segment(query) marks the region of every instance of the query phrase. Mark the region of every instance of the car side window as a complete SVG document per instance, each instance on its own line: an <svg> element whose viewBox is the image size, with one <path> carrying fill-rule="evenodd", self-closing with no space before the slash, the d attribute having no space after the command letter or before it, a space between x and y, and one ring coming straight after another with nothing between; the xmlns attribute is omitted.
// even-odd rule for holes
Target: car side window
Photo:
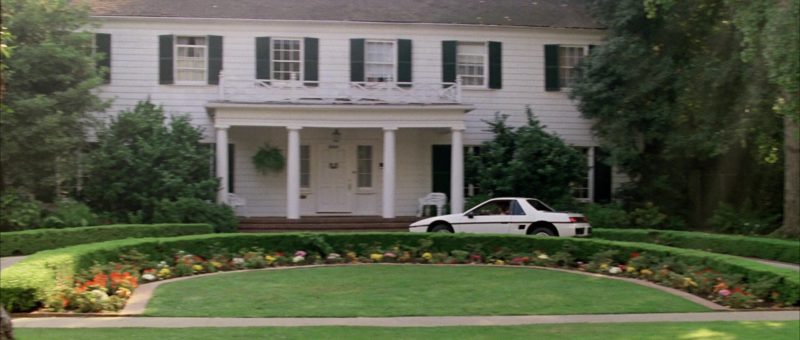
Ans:
<svg viewBox="0 0 800 340"><path fill-rule="evenodd" d="M513 215L525 215L525 213L521 206L517 201L513 201L512 203L511 201L511 207L510 214Z"/></svg>
<svg viewBox="0 0 800 340"><path fill-rule="evenodd" d="M474 210L474 214L483 216L490 215L507 215L511 214L511 201L502 200L500 201L495 201L489 202L481 206Z"/></svg>

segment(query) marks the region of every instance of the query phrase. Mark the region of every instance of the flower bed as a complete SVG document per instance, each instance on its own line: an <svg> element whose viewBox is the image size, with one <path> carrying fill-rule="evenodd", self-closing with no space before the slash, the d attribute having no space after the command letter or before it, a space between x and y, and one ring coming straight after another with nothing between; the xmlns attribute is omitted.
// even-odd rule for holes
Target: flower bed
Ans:
<svg viewBox="0 0 800 340"><path fill-rule="evenodd" d="M621 241L653 243L682 248L696 249L725 254L800 264L800 241L794 240L787 240L737 235L727 235L682 231L643 229L615 229L593 228L592 233L593 238Z"/></svg>
<svg viewBox="0 0 800 340"><path fill-rule="evenodd" d="M151 281L218 271L295 265L334 263L466 263L549 266L638 278L681 289L735 308L797 306L800 292L800 280L794 271L766 266L752 261L698 251L646 244L586 239L537 238L514 236L407 234L384 233L363 233L359 234L218 234L156 239L123 240L84 245L39 253L4 271L0 281L3 303L7 308L18 311L40 306L54 310L94 311L119 309L130 292L140 281Z"/></svg>

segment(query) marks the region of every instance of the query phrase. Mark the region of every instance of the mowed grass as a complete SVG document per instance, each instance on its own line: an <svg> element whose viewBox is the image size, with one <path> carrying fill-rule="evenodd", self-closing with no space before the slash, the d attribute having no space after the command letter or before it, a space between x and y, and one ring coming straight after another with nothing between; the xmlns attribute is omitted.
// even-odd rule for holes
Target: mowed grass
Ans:
<svg viewBox="0 0 800 340"><path fill-rule="evenodd" d="M85 340L102 339L126 340L157 339L165 340L192 339L401 339L589 339L642 339L663 340L682 339L705 340L763 339L778 340L788 339L793 340L800 339L800 321L759 321L757 322L704 322L654 323L587 324L532 325L520 326L487 326L400 328L362 327L281 327L247 328L162 328L38 329L14 329L18 339L64 340L75 339Z"/></svg>
<svg viewBox="0 0 800 340"><path fill-rule="evenodd" d="M148 305L145 314L152 316L258 317L328 317L502 315L686 312L708 311L707 308L673 295L627 282L568 273L526 268L519 268L418 265L385 266L379 265L366 265L244 272L205 277L165 284L158 288Z"/></svg>

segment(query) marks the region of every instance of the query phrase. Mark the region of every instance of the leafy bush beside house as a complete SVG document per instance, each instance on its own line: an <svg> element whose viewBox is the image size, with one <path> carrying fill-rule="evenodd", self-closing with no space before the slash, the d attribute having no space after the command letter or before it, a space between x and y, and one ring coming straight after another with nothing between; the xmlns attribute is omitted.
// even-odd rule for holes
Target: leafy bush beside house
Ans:
<svg viewBox="0 0 800 340"><path fill-rule="evenodd" d="M147 101L138 103L134 109L119 113L107 127L99 130L97 146L89 155L89 166L82 194L85 201L96 211L112 214L114 220L119 222L126 221L141 223L153 223L156 212L163 202L179 202L183 199L194 199L202 201L214 201L219 181L210 173L208 164L212 154L209 146L201 144L202 131L191 124L188 116L172 116L168 123L162 108Z"/></svg>
<svg viewBox="0 0 800 340"><path fill-rule="evenodd" d="M800 241L733 235L728 235L666 230L638 229L613 229L593 228L592 237L596 238L619 241L654 243L673 247L703 250L717 253L756 258L800 264Z"/></svg>
<svg viewBox="0 0 800 340"><path fill-rule="evenodd" d="M42 250L55 249L74 245L129 238L160 237L214 233L213 228L207 224L154 224L152 225L114 225L61 229L42 229L0 233L0 256L28 255Z"/></svg>
<svg viewBox="0 0 800 340"><path fill-rule="evenodd" d="M478 255L482 264L491 258L493 263L514 263L519 253L531 255L537 252L553 254L553 259L566 263L589 263L600 270L612 263L633 263L634 257L641 256L636 265L642 270L642 275L661 275L659 282L672 281L673 277L659 271L667 266L675 270L691 271L700 268L714 274L711 282L717 284L716 275L725 276L727 284L745 287L766 301L790 306L796 305L800 299L800 279L793 270L770 267L750 260L695 250L673 248L659 245L590 239L532 238L532 237L459 234L455 235L378 233L339 233L335 234L223 234L120 240L81 245L67 248L40 252L5 270L0 281L0 295L3 305L15 311L32 308L43 302L63 278L71 277L97 264L122 263L121 254L137 252L151 262L161 259L175 259L178 249L181 259L188 253L194 262L194 256L209 259L221 254L233 254L250 249L258 255L251 260L270 261L263 256L266 251L277 256L302 253L305 259L326 259L335 251L345 257L360 256L379 261L376 252L391 249L412 253L428 263L441 263L450 256L461 258ZM681 271L671 271L680 283L685 281ZM192 267L186 267L186 275L192 275ZM239 259L245 265L247 259Z"/></svg>

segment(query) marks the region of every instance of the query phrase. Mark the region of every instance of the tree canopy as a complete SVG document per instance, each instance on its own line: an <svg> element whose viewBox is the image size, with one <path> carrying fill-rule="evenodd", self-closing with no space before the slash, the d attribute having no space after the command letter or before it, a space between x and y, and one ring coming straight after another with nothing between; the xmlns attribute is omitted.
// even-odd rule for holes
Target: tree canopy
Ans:
<svg viewBox="0 0 800 340"><path fill-rule="evenodd" d="M610 152L616 164L631 177L633 189L623 194L630 206L650 200L673 215L683 216L696 226L704 226L721 201L744 211L754 211L766 216L780 213L783 155L780 151L783 144L782 116L776 113L776 105L787 101L770 63L763 56L749 53L746 47L754 38L742 30L742 9L725 0L680 1L662 0L598 0L591 3L591 10L608 28L608 37L602 46L595 48L584 64L583 77L572 90L584 117L594 120L593 130Z"/></svg>
<svg viewBox="0 0 800 340"><path fill-rule="evenodd" d="M77 168L75 158L86 140L86 134L93 119L92 113L104 109L105 105L92 91L102 80L92 52L92 34L80 31L89 24L87 7L76 6L67 0L3 0L2 12L4 53L2 75L3 80L2 105L0 112L0 192L13 188L36 194L40 199L51 200L62 182L73 176Z"/></svg>

